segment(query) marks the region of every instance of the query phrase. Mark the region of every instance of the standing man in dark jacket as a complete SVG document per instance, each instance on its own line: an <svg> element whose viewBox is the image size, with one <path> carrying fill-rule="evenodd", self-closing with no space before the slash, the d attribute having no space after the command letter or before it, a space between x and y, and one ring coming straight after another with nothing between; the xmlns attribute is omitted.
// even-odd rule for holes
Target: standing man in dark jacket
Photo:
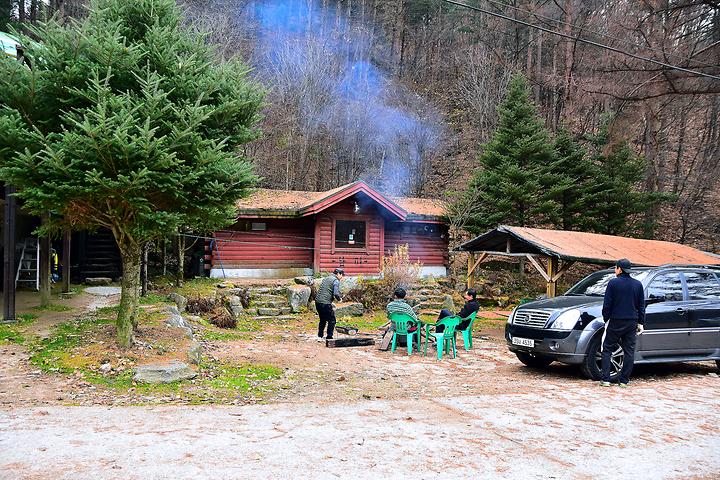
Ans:
<svg viewBox="0 0 720 480"><path fill-rule="evenodd" d="M602 314L605 321L605 330L602 341L602 377L601 386L610 386L610 359L612 352L616 349L618 344L622 346L624 354L623 363L619 378L619 386L627 387L633 367L636 342L636 334L642 334L645 314L645 306L644 291L642 283L630 276L631 263L626 258L616 261L615 270L616 278L609 281L605 293Z"/></svg>
<svg viewBox="0 0 720 480"><path fill-rule="evenodd" d="M340 268L336 268L332 274L323 279L316 295L316 308L319 316L318 337L318 341L322 341L325 330L327 324L327 334L326 339L332 339L336 320L332 304L333 300L341 301L340 282L344 277L344 271Z"/></svg>

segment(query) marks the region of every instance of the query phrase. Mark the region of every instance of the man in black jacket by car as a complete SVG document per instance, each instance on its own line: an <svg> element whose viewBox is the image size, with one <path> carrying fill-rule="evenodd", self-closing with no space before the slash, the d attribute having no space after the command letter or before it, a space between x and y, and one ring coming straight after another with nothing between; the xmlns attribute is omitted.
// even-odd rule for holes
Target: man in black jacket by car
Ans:
<svg viewBox="0 0 720 480"><path fill-rule="evenodd" d="M605 323L605 330L602 341L602 386L610 386L610 359L612 352L616 349L618 344L622 346L624 355L623 362L618 381L621 387L627 387L634 363L634 357L637 334L642 333L645 314L645 303L643 285L629 275L631 264L626 258L616 261L615 271L616 277L609 282L605 292L602 313Z"/></svg>
<svg viewBox="0 0 720 480"><path fill-rule="evenodd" d="M446 309L442 309L438 317L438 320L455 315L463 319L465 319L473 313L479 311L479 305L476 299L476 291L473 289L468 289L464 295L466 302L460 311L456 315ZM470 321L468 320L464 320L456 327L460 330L464 330L469 325ZM436 328L436 332L441 333L444 329L444 325L438 325Z"/></svg>

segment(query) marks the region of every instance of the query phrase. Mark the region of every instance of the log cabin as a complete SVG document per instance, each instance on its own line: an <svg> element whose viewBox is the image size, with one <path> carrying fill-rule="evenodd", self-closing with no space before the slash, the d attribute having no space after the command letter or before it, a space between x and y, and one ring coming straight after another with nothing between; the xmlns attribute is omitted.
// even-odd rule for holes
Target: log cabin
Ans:
<svg viewBox="0 0 720 480"><path fill-rule="evenodd" d="M205 264L213 278L289 278L294 276L320 274L341 266L347 275L372 277L380 275L382 257L393 251L396 245L408 244L410 261L422 263L422 275L446 276L448 263L448 225L445 215L445 205L441 200L385 196L362 181L357 181L328 191L318 192L259 189L237 203L238 213L237 222L229 228L213 233L213 240L207 243Z"/></svg>

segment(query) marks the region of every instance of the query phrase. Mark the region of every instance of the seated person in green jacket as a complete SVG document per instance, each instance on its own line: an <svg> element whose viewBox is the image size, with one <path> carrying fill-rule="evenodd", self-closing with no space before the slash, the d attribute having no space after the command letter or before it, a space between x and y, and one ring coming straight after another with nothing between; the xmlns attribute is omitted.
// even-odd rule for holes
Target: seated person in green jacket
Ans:
<svg viewBox="0 0 720 480"><path fill-rule="evenodd" d="M408 332L413 332L417 330L418 320L417 314L409 304L405 302L406 292L403 288L397 288L394 292L394 300L389 303L386 308L388 317L389 315L395 313L401 313L409 315L415 322L415 324L408 327ZM391 330L394 330L395 326L391 324Z"/></svg>
<svg viewBox="0 0 720 480"><path fill-rule="evenodd" d="M470 321L465 319L473 313L479 311L479 304L476 299L477 294L475 289L467 289L464 296L466 302L460 311L454 316L457 316L464 320L458 325L457 330L463 330L468 327ZM442 309L439 315L438 320L448 317L455 315L446 309ZM444 329L444 325L438 325L436 328L436 332L441 333Z"/></svg>

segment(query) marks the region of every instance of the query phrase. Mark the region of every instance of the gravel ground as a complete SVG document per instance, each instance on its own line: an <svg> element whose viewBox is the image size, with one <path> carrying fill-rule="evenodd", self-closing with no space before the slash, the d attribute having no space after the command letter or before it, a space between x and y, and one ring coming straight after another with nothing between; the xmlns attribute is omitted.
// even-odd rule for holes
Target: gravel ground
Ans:
<svg viewBox="0 0 720 480"><path fill-rule="evenodd" d="M562 387L551 383L530 384L524 393L430 398L414 400L361 400L350 403L256 405L252 406L79 407L57 406L0 410L0 477L4 479L215 479L336 478L370 479L381 478L520 478L524 479L717 478L720 473L720 381L715 376L691 376L683 382L622 389L602 389L589 382Z"/></svg>

